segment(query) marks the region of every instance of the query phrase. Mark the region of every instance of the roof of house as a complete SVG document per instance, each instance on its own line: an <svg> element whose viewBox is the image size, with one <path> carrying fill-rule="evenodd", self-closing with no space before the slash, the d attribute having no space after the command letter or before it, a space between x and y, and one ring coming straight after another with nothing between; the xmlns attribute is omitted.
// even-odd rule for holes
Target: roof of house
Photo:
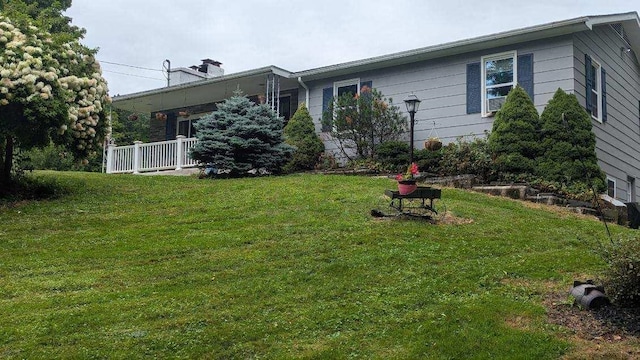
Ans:
<svg viewBox="0 0 640 360"><path fill-rule="evenodd" d="M380 56L302 71L292 74L307 80L312 80L351 73L407 64L425 60L460 54L473 51L559 36L589 30L597 25L621 23L627 33L631 47L636 54L640 54L640 19L636 11L618 14L593 16L588 16L534 26L483 36L421 48Z"/></svg>
<svg viewBox="0 0 640 360"><path fill-rule="evenodd" d="M308 81L412 63L420 61L454 55L501 46L559 36L590 30L596 25L621 24L630 47L636 54L640 54L640 18L637 11L617 14L588 16L534 26L416 49L354 61L297 72L290 72L275 66L269 66L190 83L113 97L114 106L131 111L154 111L195 105L229 97L238 86L247 93L258 93L264 89L258 89L259 85L264 86L265 75L272 74L280 75L286 85L297 86L297 79ZM174 97L181 98L180 103L170 99ZM182 95L189 91L189 97Z"/></svg>

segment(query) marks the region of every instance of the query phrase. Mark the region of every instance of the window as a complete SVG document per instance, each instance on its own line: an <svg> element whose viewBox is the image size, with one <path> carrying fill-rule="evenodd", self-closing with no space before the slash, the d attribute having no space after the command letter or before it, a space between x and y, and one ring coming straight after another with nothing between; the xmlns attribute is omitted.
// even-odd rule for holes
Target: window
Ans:
<svg viewBox="0 0 640 360"><path fill-rule="evenodd" d="M607 177L607 195L613 198L616 198L616 183L615 179L614 179Z"/></svg>
<svg viewBox="0 0 640 360"><path fill-rule="evenodd" d="M492 114L499 110L504 103L509 92L517 84L517 56L515 51L484 57L482 59L482 106L484 114Z"/></svg>
<svg viewBox="0 0 640 360"><path fill-rule="evenodd" d="M359 96L361 88L365 86L372 89L372 81L366 81L361 83L359 78L336 82L334 83L332 87L323 88L322 95L322 110L323 116L330 106L336 104L335 99L340 96L348 93ZM322 128L322 132L328 132L332 131L332 127L323 121ZM335 106L333 108L335 117Z"/></svg>
<svg viewBox="0 0 640 360"><path fill-rule="evenodd" d="M360 79L351 79L334 83L334 89L333 93L337 98L347 93L351 93L354 96L360 93L359 83L360 85Z"/></svg>
<svg viewBox="0 0 640 360"><path fill-rule="evenodd" d="M187 138L195 137L196 129L195 131L194 124L199 120L197 119L186 119L184 120L179 120L178 123L177 135L182 135L186 137Z"/></svg>
<svg viewBox="0 0 640 360"><path fill-rule="evenodd" d="M635 182L635 178L628 175L627 180L627 201L630 202L635 202L636 196Z"/></svg>
<svg viewBox="0 0 640 360"><path fill-rule="evenodd" d="M596 121L603 123L607 121L606 71L599 62L592 58L587 54L585 54L585 77L586 91L585 95L586 101L586 109Z"/></svg>
<svg viewBox="0 0 640 360"><path fill-rule="evenodd" d="M586 95L591 97L591 114L597 121L602 121L601 111L600 110L601 106L600 105L602 101L601 96L601 67L599 63L592 59L588 75L591 80L591 84L590 93Z"/></svg>

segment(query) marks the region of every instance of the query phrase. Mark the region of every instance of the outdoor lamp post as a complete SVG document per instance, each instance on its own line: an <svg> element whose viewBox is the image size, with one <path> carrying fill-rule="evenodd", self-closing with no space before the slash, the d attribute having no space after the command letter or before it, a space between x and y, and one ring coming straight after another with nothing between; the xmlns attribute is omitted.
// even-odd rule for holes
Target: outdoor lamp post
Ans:
<svg viewBox="0 0 640 360"><path fill-rule="evenodd" d="M415 94L410 94L404 101L406 105L407 110L410 116L410 164L413 163L413 155L414 133L414 128L415 114L418 110L420 101Z"/></svg>

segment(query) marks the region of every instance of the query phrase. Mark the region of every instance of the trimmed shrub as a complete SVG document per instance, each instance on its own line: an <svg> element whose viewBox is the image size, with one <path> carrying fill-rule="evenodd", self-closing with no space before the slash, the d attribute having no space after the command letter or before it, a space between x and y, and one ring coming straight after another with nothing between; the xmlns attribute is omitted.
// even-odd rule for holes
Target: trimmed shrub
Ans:
<svg viewBox="0 0 640 360"><path fill-rule="evenodd" d="M489 137L488 146L501 179L508 178L515 174L534 174L536 167L536 159L541 155L540 132L542 125L537 110L526 92L518 85L510 91L503 106L496 114L491 134Z"/></svg>
<svg viewBox="0 0 640 360"><path fill-rule="evenodd" d="M377 146L376 153L378 162L382 164L383 167L386 171L395 173L404 170L409 162L409 145L407 142L397 141L387 141Z"/></svg>
<svg viewBox="0 0 640 360"><path fill-rule="evenodd" d="M488 140L485 138L475 138L471 141L467 141L460 138L455 142L450 143L441 149L442 152L440 164L440 171L442 175L450 176L466 174L472 174L480 177L482 181L487 182L495 179L495 171L488 145Z"/></svg>
<svg viewBox="0 0 640 360"><path fill-rule="evenodd" d="M284 167L284 172L293 172L314 169L319 160L320 156L324 151L325 147L322 141L315 132L315 126L311 117L304 103L302 103L284 128L284 137L286 143L296 148L290 161Z"/></svg>
<svg viewBox="0 0 640 360"><path fill-rule="evenodd" d="M543 151L537 170L538 175L547 181L557 182L573 192L588 188L587 184L591 184L597 192L603 192L606 188L605 176L598 164L595 149L596 137L592 130L591 117L579 103L575 95L565 93L562 89L558 89L541 115L543 139L542 144Z"/></svg>
<svg viewBox="0 0 640 360"><path fill-rule="evenodd" d="M604 275L604 284L608 294L614 303L624 307L640 307L640 238L629 238L620 240L606 249L604 257L608 264L607 268Z"/></svg>
<svg viewBox="0 0 640 360"><path fill-rule="evenodd" d="M444 151L444 147L441 148L435 151L430 150L425 148L420 150L414 151L414 162L416 162L422 174L433 175L442 175L442 162Z"/></svg>

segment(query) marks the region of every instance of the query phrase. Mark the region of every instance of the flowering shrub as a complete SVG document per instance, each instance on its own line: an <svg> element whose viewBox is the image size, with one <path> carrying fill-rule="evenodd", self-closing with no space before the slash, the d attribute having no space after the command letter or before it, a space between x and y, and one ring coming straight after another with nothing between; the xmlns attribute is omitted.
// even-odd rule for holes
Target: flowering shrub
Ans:
<svg viewBox="0 0 640 360"><path fill-rule="evenodd" d="M419 171L418 167L416 163L412 163L407 169L408 170L404 173L399 174L396 176L396 180L400 181L413 180L419 175Z"/></svg>
<svg viewBox="0 0 640 360"><path fill-rule="evenodd" d="M3 135L0 145L5 151L5 159L13 150L14 141L24 149L36 146L48 145L51 140L60 144L65 144L80 158L85 158L93 154L100 148L109 128L104 105L110 103L107 85L92 51L84 47L75 40L61 44L53 40L49 33L42 31L25 20L14 21L0 14L0 131Z"/></svg>

